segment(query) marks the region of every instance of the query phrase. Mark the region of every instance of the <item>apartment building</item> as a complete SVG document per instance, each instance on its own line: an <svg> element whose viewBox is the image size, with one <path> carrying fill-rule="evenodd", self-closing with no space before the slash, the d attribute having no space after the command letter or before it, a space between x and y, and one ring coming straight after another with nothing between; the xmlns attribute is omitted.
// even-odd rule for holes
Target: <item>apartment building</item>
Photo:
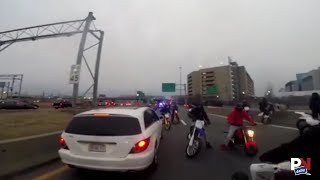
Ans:
<svg viewBox="0 0 320 180"><path fill-rule="evenodd" d="M191 96L195 96L199 95L202 97L207 97L216 98L225 101L229 101L238 100L242 99L247 96L254 96L254 82L249 74L246 70L244 66L240 66L235 62L230 62L229 65L209 68L201 69L200 70L191 72L187 77L188 95Z"/></svg>

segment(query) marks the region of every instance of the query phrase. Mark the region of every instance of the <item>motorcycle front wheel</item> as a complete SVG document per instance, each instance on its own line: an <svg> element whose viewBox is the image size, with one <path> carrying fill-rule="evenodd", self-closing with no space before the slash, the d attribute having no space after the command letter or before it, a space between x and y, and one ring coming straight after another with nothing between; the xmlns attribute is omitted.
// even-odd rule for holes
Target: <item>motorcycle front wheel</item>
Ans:
<svg viewBox="0 0 320 180"><path fill-rule="evenodd" d="M255 156L258 152L258 148L254 146L249 146L251 147L247 148L245 146L244 150L246 155L250 157L251 157Z"/></svg>
<svg viewBox="0 0 320 180"><path fill-rule="evenodd" d="M167 120L165 122L165 128L168 132L169 131L171 127L171 123Z"/></svg>
<svg viewBox="0 0 320 180"><path fill-rule="evenodd" d="M186 149L186 154L187 158L191 158L190 159L195 157L200 151L202 146L201 140L197 137L195 137L193 141L193 143L190 147L189 143L189 141L187 146Z"/></svg>

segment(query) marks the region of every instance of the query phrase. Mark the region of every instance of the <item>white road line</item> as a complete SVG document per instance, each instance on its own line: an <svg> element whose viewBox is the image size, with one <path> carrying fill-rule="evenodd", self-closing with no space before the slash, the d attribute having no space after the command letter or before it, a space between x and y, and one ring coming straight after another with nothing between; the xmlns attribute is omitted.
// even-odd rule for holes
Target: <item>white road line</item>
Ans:
<svg viewBox="0 0 320 180"><path fill-rule="evenodd" d="M269 126L279 128L293 130L299 130L296 128L291 127L276 125L271 124L267 126ZM208 114L210 115L223 118L227 118L228 117L220 115L212 114ZM257 122L257 124L263 124L258 122Z"/></svg>
<svg viewBox="0 0 320 180"><path fill-rule="evenodd" d="M292 130L299 130L297 128L289 127L285 126L273 125L268 125L270 126L280 128Z"/></svg>
<svg viewBox="0 0 320 180"><path fill-rule="evenodd" d="M180 120L182 124L186 126L188 124L183 120L182 119Z"/></svg>

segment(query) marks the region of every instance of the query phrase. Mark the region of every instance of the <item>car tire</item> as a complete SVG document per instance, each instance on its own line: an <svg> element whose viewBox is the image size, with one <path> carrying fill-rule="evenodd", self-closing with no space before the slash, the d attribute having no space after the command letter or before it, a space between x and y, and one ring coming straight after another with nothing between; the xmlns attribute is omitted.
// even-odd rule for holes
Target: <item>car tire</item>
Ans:
<svg viewBox="0 0 320 180"><path fill-rule="evenodd" d="M155 151L154 155L153 160L150 166L146 169L147 173L151 173L155 171L157 169L158 165L158 148L156 148Z"/></svg>
<svg viewBox="0 0 320 180"><path fill-rule="evenodd" d="M312 126L306 126L300 129L300 135L308 134L311 130L312 128Z"/></svg>
<svg viewBox="0 0 320 180"><path fill-rule="evenodd" d="M305 119L300 119L296 122L296 126L299 130L308 125Z"/></svg>

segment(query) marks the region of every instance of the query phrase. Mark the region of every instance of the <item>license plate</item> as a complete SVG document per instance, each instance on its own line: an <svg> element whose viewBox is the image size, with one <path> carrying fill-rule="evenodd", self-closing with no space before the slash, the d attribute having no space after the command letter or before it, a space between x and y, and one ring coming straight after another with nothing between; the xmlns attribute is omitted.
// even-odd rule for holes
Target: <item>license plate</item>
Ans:
<svg viewBox="0 0 320 180"><path fill-rule="evenodd" d="M106 148L105 144L89 144L89 151L96 152L106 152Z"/></svg>

